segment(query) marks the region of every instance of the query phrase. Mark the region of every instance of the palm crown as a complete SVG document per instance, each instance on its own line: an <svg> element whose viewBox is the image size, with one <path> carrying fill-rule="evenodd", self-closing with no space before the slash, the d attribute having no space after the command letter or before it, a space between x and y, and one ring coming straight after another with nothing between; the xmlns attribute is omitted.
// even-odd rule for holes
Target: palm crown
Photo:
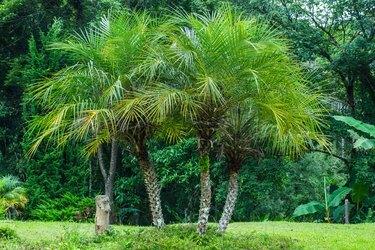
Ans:
<svg viewBox="0 0 375 250"><path fill-rule="evenodd" d="M231 107L244 103L255 116L257 121L261 126L261 131L257 132L270 140L274 149L289 153L297 152L305 147L306 139L312 139L324 143L324 138L320 133L319 128L324 110L320 102L322 96L311 91L306 87L306 83L300 68L288 53L287 44L277 33L266 25L253 20L237 15L232 10L224 10L205 16L194 14L182 14L174 20L181 28L169 33L169 42L162 57L159 53L149 55L149 60L155 60L156 57L164 60L159 69L164 78L164 84L159 84L149 91L147 97L149 114L153 117L165 117L177 110L190 121L202 139L211 137L225 115Z"/></svg>
<svg viewBox="0 0 375 250"><path fill-rule="evenodd" d="M107 142L119 132L120 128L126 131L126 127L145 119L140 103L134 96L134 91L148 82L143 80L136 67L141 61L151 44L150 40L155 39L156 35L156 23L145 13L137 15L127 12L107 17L103 17L99 25L75 34L67 42L53 44L51 48L66 51L75 62L73 66L66 67L48 79L32 86L31 91L34 95L34 99L40 102L48 112L44 115L35 118L31 124L31 131L37 130L38 135L31 149L32 154L44 139L57 138L59 143L64 143L72 139L79 140L91 139L87 146L89 154L95 153L99 145Z"/></svg>

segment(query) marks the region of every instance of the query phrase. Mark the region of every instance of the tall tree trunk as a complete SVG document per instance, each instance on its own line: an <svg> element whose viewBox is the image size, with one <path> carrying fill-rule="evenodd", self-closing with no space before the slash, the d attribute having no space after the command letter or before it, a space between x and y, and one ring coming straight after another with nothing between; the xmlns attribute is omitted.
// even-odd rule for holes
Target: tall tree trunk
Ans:
<svg viewBox="0 0 375 250"><path fill-rule="evenodd" d="M218 231L222 233L224 233L229 223L233 213L237 199L239 186L238 185L238 169L240 168L231 168L229 174L229 184L227 196L223 211L221 218L219 222L219 226Z"/></svg>
<svg viewBox="0 0 375 250"><path fill-rule="evenodd" d="M163 227L165 225L162 210L160 192L161 194L161 188L159 184L156 172L154 167L151 162L144 142L138 144L136 152L140 167L142 171L146 188L148 194L149 202L152 218L153 225L159 228Z"/></svg>
<svg viewBox="0 0 375 250"><path fill-rule="evenodd" d="M101 146L99 147L98 152L99 165L104 181L105 195L107 195L109 199L110 209L111 207L110 217L110 221L112 224L115 220L114 202L114 198L113 191L115 172L116 172L118 155L118 145L116 140L112 138L111 145L110 162L108 172L107 171L105 167L104 161L103 150Z"/></svg>
<svg viewBox="0 0 375 250"><path fill-rule="evenodd" d="M210 168L210 163L209 154L210 144L208 140L201 140L200 145L200 172L201 170L200 177L200 186L201 190L199 214L197 227L197 231L199 235L203 235L207 231L207 227L209 215L211 204L211 193Z"/></svg>

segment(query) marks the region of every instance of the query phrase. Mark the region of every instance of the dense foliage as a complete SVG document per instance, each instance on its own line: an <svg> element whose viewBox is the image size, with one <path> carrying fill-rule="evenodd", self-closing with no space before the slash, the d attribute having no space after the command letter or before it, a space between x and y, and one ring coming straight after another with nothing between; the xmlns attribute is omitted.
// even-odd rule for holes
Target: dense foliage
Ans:
<svg viewBox="0 0 375 250"><path fill-rule="evenodd" d="M149 11L156 16L172 7L191 12L203 13L217 9L224 1L132 1L110 0L81 1L1 0L0 5L0 163L2 175L13 174L23 181L29 202L19 217L24 219L61 220L90 220L92 216L86 209L91 210L94 196L105 191L99 164L96 156L88 160L82 153L85 145L81 142L72 142L64 147L56 147L52 144L44 143L31 159L26 155L36 136L26 132L26 126L33 116L40 115L45 108L31 101L34 97L27 89L32 85L52 75L73 62L64 50L51 50L50 44L64 41L66 37L83 27L88 27L110 11L126 8ZM311 75L310 86L331 97L327 108L330 115L346 115L371 124L375 122L374 107L375 102L374 51L375 43L374 4L369 0L353 1L346 0L334 1L317 0L303 1L245 1L235 0L230 2L245 15L263 20L277 28L280 33L291 41L290 48L297 62L303 65L305 72ZM366 139L368 135L360 130L355 132L357 137L354 143L348 126L327 116L325 132L332 141L331 151L311 146L306 154L299 156L281 156L269 151L260 158L246 159L240 171L238 201L233 217L235 221L291 219L294 209L298 206L313 200L324 201L324 177L329 178L331 183L329 192L333 193L340 186L349 186L352 190L348 197L353 205L350 219L355 222L375 220L373 216L375 197L375 154L373 150L364 150L356 146L361 138ZM192 137L173 144L164 142L158 134L152 134L147 143L148 151L160 181L164 215L166 222L195 222L198 216L200 185L200 159L197 140ZM120 149L121 160L117 168L114 189L114 204L117 222L129 224L151 224L151 219L142 174L136 157L132 156L132 148L126 145ZM211 212L213 221L218 221L225 201L228 184L228 171L221 146L216 144L211 156L212 205ZM319 215L303 218L307 220L321 220Z"/></svg>
<svg viewBox="0 0 375 250"><path fill-rule="evenodd" d="M13 218L17 216L20 210L20 209L24 208L28 200L26 194L26 190L21 186L21 182L14 176L6 176L0 179L0 207L1 215L4 216L4 215L8 218Z"/></svg>

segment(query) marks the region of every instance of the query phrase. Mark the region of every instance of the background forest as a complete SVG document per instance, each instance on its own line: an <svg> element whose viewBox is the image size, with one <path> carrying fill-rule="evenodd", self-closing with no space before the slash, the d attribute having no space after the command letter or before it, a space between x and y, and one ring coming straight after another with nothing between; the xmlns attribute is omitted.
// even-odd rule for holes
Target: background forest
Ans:
<svg viewBox="0 0 375 250"><path fill-rule="evenodd" d="M276 220L292 220L294 208L311 201L324 201L324 185L330 185L331 192L342 186L350 187L351 222L374 222L375 186L375 161L374 142L366 139L368 135L360 131L354 132L346 124L331 118L335 115L350 116L369 124L375 124L375 5L373 0L310 0L306 1L292 0L246 1L234 0L228 2L245 15L255 17L268 23L289 40L291 50L310 78L311 87L329 96L327 125L324 129L332 144L330 150L312 147L309 151L298 157L267 154L256 160L248 160L241 169L239 197L233 217L233 221ZM34 97L27 90L32 84L53 74L68 63L64 52L49 49L49 44L61 41L68 35L97 21L108 12L123 9L146 10L156 16L176 10L201 13L215 10L228 1L210 0L175 1L91 0L0 0L0 175L14 175L22 181L29 201L24 209L7 215L24 219L47 220L73 220L80 221L93 220L94 196L104 192L103 180L97 158L88 159L83 156L81 143L73 143L61 148L46 143L30 158L27 154L35 138L35 134L27 132L26 126L32 117L41 113L40 106L29 101ZM196 138L188 138L174 144L168 143L155 136L148 141L150 157L154 164L160 180L165 222L192 222L197 220L200 194L199 178L200 172ZM151 224L147 195L137 160L126 147L121 147L120 164L115 173L114 190L115 221L119 223L146 225ZM226 168L222 167L223 156L219 148L213 157L215 161L211 168L212 192L211 220L219 220L226 197L228 182ZM323 216L314 215L297 218L308 221L324 221ZM336 221L341 222L342 218L337 216Z"/></svg>

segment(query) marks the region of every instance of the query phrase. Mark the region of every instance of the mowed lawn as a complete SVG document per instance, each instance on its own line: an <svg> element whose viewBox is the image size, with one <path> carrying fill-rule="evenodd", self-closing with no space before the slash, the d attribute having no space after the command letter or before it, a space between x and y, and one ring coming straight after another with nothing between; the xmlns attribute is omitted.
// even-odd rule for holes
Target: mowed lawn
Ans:
<svg viewBox="0 0 375 250"><path fill-rule="evenodd" d="M231 223L227 234L256 235L281 236L293 239L296 243L297 248L308 249L375 249L375 224L355 224L351 225L312 223L271 222L255 222ZM56 241L61 239L65 232L74 232L83 237L94 237L94 225L90 223L52 222L38 222L4 221L0 221L0 227L8 227L14 229L22 242L27 242L34 246L44 246L42 242ZM128 226L113 226L116 232L123 233L140 230L142 227ZM9 246L7 240L2 240L1 246L9 249L22 247L22 245L18 245L9 240ZM107 242L103 245L99 244L95 245L97 248L108 249L112 248L110 242ZM66 246L61 248L74 249L73 247Z"/></svg>

